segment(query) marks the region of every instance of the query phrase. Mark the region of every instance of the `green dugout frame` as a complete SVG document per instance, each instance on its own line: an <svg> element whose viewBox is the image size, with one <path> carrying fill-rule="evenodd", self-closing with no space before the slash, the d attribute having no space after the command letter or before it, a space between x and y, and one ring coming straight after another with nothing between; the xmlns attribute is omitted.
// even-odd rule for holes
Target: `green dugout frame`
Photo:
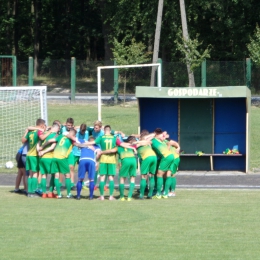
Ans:
<svg viewBox="0 0 260 260"><path fill-rule="evenodd" d="M136 87L136 95L139 107L139 124L140 130L146 129L151 132L158 126L169 133L171 138L179 142L181 147L184 152L181 156L180 170L188 170L223 171L231 170L248 172L249 168L250 146L250 124L251 94L250 90L245 86L209 87L184 88L154 87ZM238 146L240 154L230 155L222 154L227 148L232 149L234 146ZM199 156L196 155L195 151L203 151L205 155Z"/></svg>

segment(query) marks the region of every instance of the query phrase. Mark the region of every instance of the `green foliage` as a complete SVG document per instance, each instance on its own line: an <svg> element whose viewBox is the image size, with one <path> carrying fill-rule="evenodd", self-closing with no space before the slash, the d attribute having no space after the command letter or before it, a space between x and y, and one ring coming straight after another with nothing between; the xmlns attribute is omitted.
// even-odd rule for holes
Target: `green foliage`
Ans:
<svg viewBox="0 0 260 260"><path fill-rule="evenodd" d="M211 46L208 46L201 54L198 49L203 44L198 40L198 36L194 39L187 39L187 40L183 38L180 32L179 32L177 36L178 36L175 42L177 46L177 49L181 52L183 57L181 59L182 62L191 66L191 70L194 71L198 66L199 68L203 60L210 57L210 52Z"/></svg>
<svg viewBox="0 0 260 260"><path fill-rule="evenodd" d="M68 59L72 56L82 60L104 60L105 53L109 53L108 57L112 57L111 47L106 38L112 42L115 37L119 41L125 38L129 41L134 38L138 42L142 42L146 45L148 50L152 49L155 30L158 0L143 1L137 0L95 0L87 1L83 0L73 1L66 0L22 1L0 0L1 9L0 16L0 53L4 55L15 53L19 60L24 61L34 54L34 40L35 36L34 27L36 20L33 5L38 3L38 26L39 34L38 39L40 44L39 59L44 59L49 56L53 59ZM208 45L212 45L211 56L213 60L241 60L248 56L247 45L250 41L250 36L254 33L255 25L260 19L260 9L259 0L231 1L194 0L186 2L187 19L191 40L198 34L201 49L206 50ZM179 61L180 53L177 49L175 40L178 29L181 25L179 1L164 0L164 5L162 21L161 39L159 56L165 61Z"/></svg>
<svg viewBox="0 0 260 260"><path fill-rule="evenodd" d="M258 25L257 24L255 32L253 36L254 37L250 37L250 42L247 46L251 58L259 68L260 66L260 29Z"/></svg>
<svg viewBox="0 0 260 260"><path fill-rule="evenodd" d="M118 65L143 64L142 63L148 62L150 60L150 56L151 54L146 51L146 46L141 42L136 42L135 38L132 39L130 43L124 38L120 43L115 37L113 42L114 48L112 48L113 55L115 60Z"/></svg>

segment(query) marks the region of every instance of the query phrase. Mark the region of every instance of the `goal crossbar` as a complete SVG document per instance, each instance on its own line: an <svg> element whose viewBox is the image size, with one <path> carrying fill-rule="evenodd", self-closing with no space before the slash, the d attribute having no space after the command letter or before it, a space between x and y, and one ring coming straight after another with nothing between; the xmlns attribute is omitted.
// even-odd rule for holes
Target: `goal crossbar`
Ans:
<svg viewBox="0 0 260 260"><path fill-rule="evenodd" d="M157 86L160 90L161 88L162 77L161 68L161 63L152 63L150 64L141 64L127 65L123 65L105 66L98 66L97 69L97 75L98 99L98 120L101 121L101 70L104 69L109 69L122 68L126 68L145 67L158 67L157 72Z"/></svg>

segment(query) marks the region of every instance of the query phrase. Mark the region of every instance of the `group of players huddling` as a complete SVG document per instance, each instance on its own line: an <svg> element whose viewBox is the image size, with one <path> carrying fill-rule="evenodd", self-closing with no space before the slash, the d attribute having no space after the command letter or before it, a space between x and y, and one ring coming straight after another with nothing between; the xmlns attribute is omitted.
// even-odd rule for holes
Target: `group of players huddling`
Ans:
<svg viewBox="0 0 260 260"><path fill-rule="evenodd" d="M27 195L29 198L37 196L37 185L40 184L42 198L62 198L61 187L64 176L67 193L67 198L72 198L71 190L74 186L74 167L78 162L78 180L76 186L76 194L75 198L79 200L81 197L81 191L84 186L84 180L88 171L88 178L89 198L91 201L94 197L94 191L97 187L97 180L99 175L99 200L105 200L104 192L106 188L106 183L108 178L109 200L115 200L114 193L114 179L119 166L119 185L120 201L131 201L135 187L135 181L137 170L139 167L141 177L140 182L140 192L139 199L144 199L146 189L148 189L147 199L157 198L156 199L167 198L171 196L175 196L176 178L176 174L180 160L179 156L180 148L177 142L169 139L168 133L157 127L152 134L145 130L143 130L140 135L132 135L127 137L120 131L113 131L109 125L103 127L100 121L94 122L94 127L87 127L86 124L81 124L80 127L74 127L74 120L69 117L63 126L58 119L54 121L52 126L47 129L44 119L38 119L35 126L31 126L27 128L22 138L23 147L19 150L21 155L18 159L18 168L26 167L29 174L27 182ZM129 184L129 188L127 197L124 196L125 182L128 178ZM50 179L49 188L47 192L47 174L50 174Z"/></svg>

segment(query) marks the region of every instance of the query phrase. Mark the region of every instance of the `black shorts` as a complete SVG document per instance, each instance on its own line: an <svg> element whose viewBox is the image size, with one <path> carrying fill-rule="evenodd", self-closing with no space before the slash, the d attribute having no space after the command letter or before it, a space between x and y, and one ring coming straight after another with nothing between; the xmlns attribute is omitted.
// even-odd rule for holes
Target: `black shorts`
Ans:
<svg viewBox="0 0 260 260"><path fill-rule="evenodd" d="M25 168L25 166L22 160L22 154L18 153L16 154L17 168Z"/></svg>

